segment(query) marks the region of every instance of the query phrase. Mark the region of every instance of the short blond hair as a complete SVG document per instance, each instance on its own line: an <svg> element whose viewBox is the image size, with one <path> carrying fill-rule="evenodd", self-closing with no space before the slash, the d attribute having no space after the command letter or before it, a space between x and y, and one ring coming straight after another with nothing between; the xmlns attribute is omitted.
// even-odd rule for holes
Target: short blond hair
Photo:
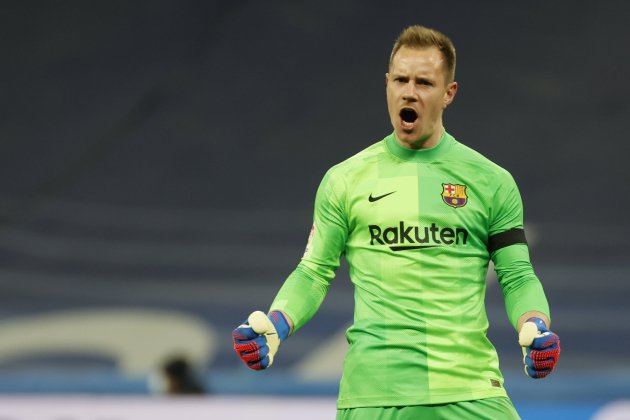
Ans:
<svg viewBox="0 0 630 420"><path fill-rule="evenodd" d="M391 67L392 62L395 55L402 46L417 49L422 49L436 46L443 56L446 73L447 82L453 82L455 78L456 54L455 48L452 42L447 36L436 30L418 25L414 25L406 28L399 35L394 44L390 57L389 66Z"/></svg>

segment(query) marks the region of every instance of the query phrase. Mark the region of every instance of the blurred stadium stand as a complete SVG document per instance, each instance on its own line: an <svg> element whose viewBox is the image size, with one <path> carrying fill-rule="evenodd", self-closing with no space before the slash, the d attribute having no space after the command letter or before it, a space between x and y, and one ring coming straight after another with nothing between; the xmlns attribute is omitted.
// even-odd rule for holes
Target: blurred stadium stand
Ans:
<svg viewBox="0 0 630 420"><path fill-rule="evenodd" d="M628 56L630 2L552 2L524 8L493 1L481 4L453 1L393 8L389 3L352 1L303 4L288 2L66 2L62 4L5 2L0 7L1 84L0 159L0 390L1 394L58 393L146 395L160 362L177 353L189 357L212 392L218 396L255 394L334 397L344 350L343 331L352 320L352 289L343 265L317 317L286 344L272 372L249 372L232 353L230 331L253 309L265 309L302 254L309 230L315 188L326 169L390 133L382 84L391 43L402 27L416 22L439 28L452 37L458 50L459 97L445 115L445 126L455 137L509 169L521 187L534 265L551 302L554 327L564 340L558 372L541 382L528 381L520 372L520 354L493 274L489 275L487 311L492 324L489 333L500 354L508 390L526 419L550 405L559 418L588 418L608 402L630 398L630 248L628 144L627 135L630 60Z"/></svg>

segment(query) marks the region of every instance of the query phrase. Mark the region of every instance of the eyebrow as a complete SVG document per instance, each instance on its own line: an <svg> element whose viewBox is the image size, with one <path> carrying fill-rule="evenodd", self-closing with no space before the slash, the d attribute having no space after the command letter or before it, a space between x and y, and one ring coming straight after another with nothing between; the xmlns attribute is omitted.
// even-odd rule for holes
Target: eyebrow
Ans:
<svg viewBox="0 0 630 420"><path fill-rule="evenodd" d="M426 81L431 83L435 83L434 79L428 76L418 76L414 77L415 82L422 81ZM391 73L391 75L392 79L396 79L401 78L410 79L411 77L405 74L401 73Z"/></svg>
<svg viewBox="0 0 630 420"><path fill-rule="evenodd" d="M429 77L424 76L420 76L415 78L416 82L419 81L424 81L432 83L435 83L435 80Z"/></svg>

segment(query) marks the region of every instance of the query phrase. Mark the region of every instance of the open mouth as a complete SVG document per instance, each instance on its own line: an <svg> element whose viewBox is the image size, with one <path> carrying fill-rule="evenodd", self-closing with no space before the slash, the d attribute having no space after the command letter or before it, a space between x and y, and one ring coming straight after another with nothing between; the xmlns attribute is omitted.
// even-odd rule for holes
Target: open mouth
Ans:
<svg viewBox="0 0 630 420"><path fill-rule="evenodd" d="M403 108L399 113L401 120L401 124L404 129L413 129L414 124L418 117L418 115L414 109L410 108Z"/></svg>

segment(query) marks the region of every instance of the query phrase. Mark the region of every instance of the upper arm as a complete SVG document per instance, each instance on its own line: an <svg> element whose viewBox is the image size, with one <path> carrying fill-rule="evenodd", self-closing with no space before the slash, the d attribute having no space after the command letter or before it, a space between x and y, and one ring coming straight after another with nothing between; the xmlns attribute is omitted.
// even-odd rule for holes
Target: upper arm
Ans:
<svg viewBox="0 0 630 420"><path fill-rule="evenodd" d="M488 248L490 255L494 255L497 250L515 244L527 244L523 224L523 205L519 190L512 176L508 172L503 172L502 176L498 177L498 185L492 200L488 233Z"/></svg>
<svg viewBox="0 0 630 420"><path fill-rule="evenodd" d="M348 226L345 208L345 187L342 179L337 178L329 171L324 177L318 189L316 197L313 218L313 224L305 252L302 261L308 265L313 265L330 267L334 270L338 267L340 258L344 251L348 233Z"/></svg>

